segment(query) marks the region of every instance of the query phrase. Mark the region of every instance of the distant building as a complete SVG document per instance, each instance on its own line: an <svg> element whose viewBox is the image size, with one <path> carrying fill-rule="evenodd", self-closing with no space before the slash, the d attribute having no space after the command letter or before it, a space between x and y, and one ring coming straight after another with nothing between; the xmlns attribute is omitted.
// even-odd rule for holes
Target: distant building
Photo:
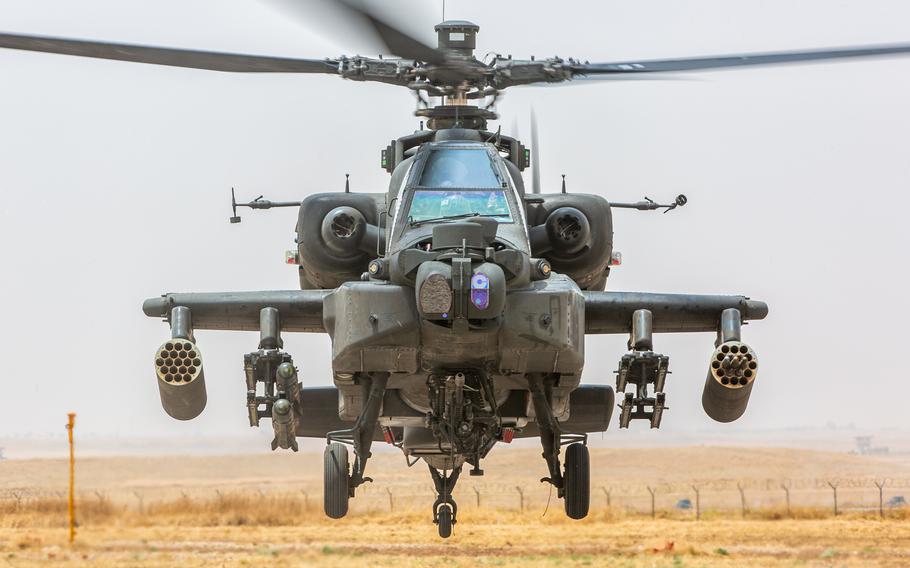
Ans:
<svg viewBox="0 0 910 568"><path fill-rule="evenodd" d="M884 446L882 447L872 447L872 436L857 436L855 439L856 446L852 453L862 455L885 455L889 453L889 448Z"/></svg>

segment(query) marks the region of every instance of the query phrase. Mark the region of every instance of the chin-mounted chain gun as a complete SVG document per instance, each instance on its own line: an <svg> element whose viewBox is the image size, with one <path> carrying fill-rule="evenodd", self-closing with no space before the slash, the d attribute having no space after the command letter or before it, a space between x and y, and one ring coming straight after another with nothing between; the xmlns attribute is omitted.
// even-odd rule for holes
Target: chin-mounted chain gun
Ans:
<svg viewBox="0 0 910 568"><path fill-rule="evenodd" d="M275 436L271 444L272 450L279 448L297 450L296 433L299 420L299 398L301 386L290 354L282 351L283 343L280 337L279 311L267 306L260 311L260 337L259 350L244 355L244 366L247 390L247 407L251 426L259 426L260 418L271 418ZM259 382L263 384L262 393L257 395Z"/></svg>

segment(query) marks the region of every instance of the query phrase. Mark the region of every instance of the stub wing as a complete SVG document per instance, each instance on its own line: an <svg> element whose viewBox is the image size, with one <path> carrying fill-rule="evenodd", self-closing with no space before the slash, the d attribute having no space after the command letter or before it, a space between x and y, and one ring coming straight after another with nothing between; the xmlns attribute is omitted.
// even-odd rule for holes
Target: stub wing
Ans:
<svg viewBox="0 0 910 568"><path fill-rule="evenodd" d="M585 332L589 334L622 334L631 332L633 313L637 310L649 310L653 317L653 333L680 332L717 332L723 311L734 307L739 310L743 321L764 319L768 313L767 303L750 299L744 296L671 294L627 292L613 292L585 291Z"/></svg>
<svg viewBox="0 0 910 568"><path fill-rule="evenodd" d="M226 292L214 293L171 293L143 302L143 312L150 317L158 317L169 321L174 307L182 306L190 309L192 316L192 328L199 329L242 331L260 331L260 311L267 307L278 309L281 329L290 332L301 332L322 333L326 332L323 322L323 300L333 290L292 290L286 291Z"/></svg>

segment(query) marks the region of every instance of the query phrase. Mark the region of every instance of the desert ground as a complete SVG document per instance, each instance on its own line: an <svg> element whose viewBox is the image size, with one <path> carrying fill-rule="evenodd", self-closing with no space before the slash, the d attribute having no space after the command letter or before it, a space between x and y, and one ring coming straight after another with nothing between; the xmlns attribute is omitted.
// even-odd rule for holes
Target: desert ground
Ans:
<svg viewBox="0 0 910 568"><path fill-rule="evenodd" d="M132 566L442 566L910 566L910 510L887 505L893 498L910 494L910 460L906 455L872 456L782 448L704 447L592 449L592 504L590 518L579 522L566 519L560 503L539 480L546 471L537 449L522 447L495 451L484 465L484 477L463 476L455 493L460 508L453 538L440 541L430 520L431 487L424 467L407 468L402 455L378 451L368 471L376 481L360 489L346 520L328 520L321 514L321 454L317 452L207 456L93 457L77 460L77 535L74 545L67 544L66 515L67 461L58 459L13 459L0 462L0 566L69 565ZM838 515L834 515L834 485L838 492ZM884 482L880 512L878 483Z"/></svg>

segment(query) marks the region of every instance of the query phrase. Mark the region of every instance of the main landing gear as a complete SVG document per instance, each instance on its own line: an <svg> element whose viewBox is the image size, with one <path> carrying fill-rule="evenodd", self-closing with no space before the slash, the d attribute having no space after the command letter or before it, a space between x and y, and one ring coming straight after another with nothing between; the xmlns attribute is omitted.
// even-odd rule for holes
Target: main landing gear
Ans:
<svg viewBox="0 0 910 568"><path fill-rule="evenodd" d="M563 499L567 516L573 519L584 519L589 512L590 498L590 462L589 451L586 445L587 438L585 434L563 433L553 413L551 405L552 378L539 374L528 374L528 380L543 449L543 456L547 463L550 475L540 480L552 484L557 490L558 497ZM565 470L561 471L559 457L561 446L568 446L565 453Z"/></svg>
<svg viewBox="0 0 910 568"><path fill-rule="evenodd" d="M370 450L389 376L389 373L373 373L360 376L361 383L364 390L364 401L363 410L352 428L328 433L327 438L328 445L324 453L324 509L327 516L336 519L344 517L348 511L349 499L354 496L356 488L366 482L372 482L371 478L364 476L366 464L371 455ZM354 464L350 465L346 445L353 445L355 457Z"/></svg>

